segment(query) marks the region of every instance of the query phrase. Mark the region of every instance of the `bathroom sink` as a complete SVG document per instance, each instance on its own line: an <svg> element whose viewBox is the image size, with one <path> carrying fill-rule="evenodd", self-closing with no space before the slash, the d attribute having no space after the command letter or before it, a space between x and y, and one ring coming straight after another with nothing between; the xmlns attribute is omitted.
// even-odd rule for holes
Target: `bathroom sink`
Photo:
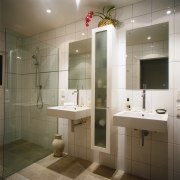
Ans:
<svg viewBox="0 0 180 180"><path fill-rule="evenodd" d="M144 112L128 111L123 111L113 115L113 123L115 126L119 126L124 127L136 129L145 130L159 132L167 132L167 126L168 114L161 114Z"/></svg>
<svg viewBox="0 0 180 180"><path fill-rule="evenodd" d="M53 116L57 117L64 118L72 120L77 120L82 118L89 117L91 114L91 109L87 107L83 107L71 106L56 106L54 107L48 107L47 109L47 113L49 116Z"/></svg>

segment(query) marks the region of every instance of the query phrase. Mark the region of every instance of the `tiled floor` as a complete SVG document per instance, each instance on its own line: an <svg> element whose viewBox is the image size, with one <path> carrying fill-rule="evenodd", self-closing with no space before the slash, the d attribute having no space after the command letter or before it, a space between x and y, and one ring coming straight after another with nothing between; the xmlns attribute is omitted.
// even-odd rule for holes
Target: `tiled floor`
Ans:
<svg viewBox="0 0 180 180"><path fill-rule="evenodd" d="M140 178L129 175L126 174L121 171L117 171L114 169L109 168L104 166L100 166L99 164L90 162L82 159L76 158L69 156L65 156L62 158L56 158L52 156L54 155L51 155L29 166L9 177L5 179L8 180L73 180L71 179L80 180L110 180L108 179L117 180L143 180Z"/></svg>
<svg viewBox="0 0 180 180"><path fill-rule="evenodd" d="M28 166L33 163L51 154L51 150L50 149L46 149L40 146L30 142L23 140L18 140L16 141L11 143L5 146L4 151L4 174L3 172L4 177L11 175L23 168Z"/></svg>

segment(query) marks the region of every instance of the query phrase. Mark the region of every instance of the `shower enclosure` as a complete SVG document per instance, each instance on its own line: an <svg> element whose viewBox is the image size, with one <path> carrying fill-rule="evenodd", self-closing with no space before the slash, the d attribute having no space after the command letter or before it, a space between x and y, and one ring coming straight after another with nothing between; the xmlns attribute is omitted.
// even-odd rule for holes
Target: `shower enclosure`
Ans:
<svg viewBox="0 0 180 180"><path fill-rule="evenodd" d="M57 133L57 118L47 116L46 110L48 106L56 106L58 103L58 71L59 67L58 62L58 49L32 38L22 36L22 35L6 29L6 68L5 91L5 121L4 144L4 150L3 177L6 177L20 170L38 160L52 153L51 144L55 133Z"/></svg>

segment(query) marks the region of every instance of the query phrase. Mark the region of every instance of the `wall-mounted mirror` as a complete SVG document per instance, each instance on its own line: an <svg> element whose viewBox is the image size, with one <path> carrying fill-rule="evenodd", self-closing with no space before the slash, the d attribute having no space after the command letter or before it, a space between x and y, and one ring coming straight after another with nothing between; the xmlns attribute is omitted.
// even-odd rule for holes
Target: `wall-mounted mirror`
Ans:
<svg viewBox="0 0 180 180"><path fill-rule="evenodd" d="M130 30L126 32L126 89L142 89L144 88L149 89L168 89L169 85L168 66L168 38L169 30L168 23L164 23L141 28Z"/></svg>
<svg viewBox="0 0 180 180"><path fill-rule="evenodd" d="M91 39L86 39L79 41L70 43L69 46L69 62L68 81L68 89L90 89L91 87Z"/></svg>

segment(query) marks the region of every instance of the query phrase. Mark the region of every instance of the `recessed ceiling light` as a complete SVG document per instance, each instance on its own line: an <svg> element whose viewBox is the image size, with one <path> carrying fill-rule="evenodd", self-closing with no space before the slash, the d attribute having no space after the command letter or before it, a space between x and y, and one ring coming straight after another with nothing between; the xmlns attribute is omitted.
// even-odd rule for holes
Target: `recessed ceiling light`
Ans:
<svg viewBox="0 0 180 180"><path fill-rule="evenodd" d="M151 36L149 36L148 35L147 40L150 40L151 38Z"/></svg>
<svg viewBox="0 0 180 180"><path fill-rule="evenodd" d="M80 52L78 51L80 50L76 49L76 53Z"/></svg>
<svg viewBox="0 0 180 180"><path fill-rule="evenodd" d="M76 0L76 4L77 8L79 8L80 0Z"/></svg>
<svg viewBox="0 0 180 180"><path fill-rule="evenodd" d="M172 11L171 10L167 10L166 13L168 15L172 13Z"/></svg>
<svg viewBox="0 0 180 180"><path fill-rule="evenodd" d="M50 14L52 12L51 9L47 9L46 12Z"/></svg>
<svg viewBox="0 0 180 180"><path fill-rule="evenodd" d="M131 23L134 23L136 21L133 19L131 19Z"/></svg>
<svg viewBox="0 0 180 180"><path fill-rule="evenodd" d="M84 32L80 35L84 36L86 34Z"/></svg>
<svg viewBox="0 0 180 180"><path fill-rule="evenodd" d="M17 56L18 57L16 58L21 60L21 57Z"/></svg>

